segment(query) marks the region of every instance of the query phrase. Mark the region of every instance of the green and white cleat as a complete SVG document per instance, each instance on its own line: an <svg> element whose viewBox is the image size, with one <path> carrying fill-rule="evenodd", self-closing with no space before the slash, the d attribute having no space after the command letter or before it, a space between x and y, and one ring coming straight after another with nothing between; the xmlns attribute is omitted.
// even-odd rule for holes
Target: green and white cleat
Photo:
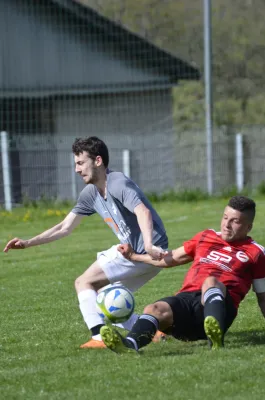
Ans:
<svg viewBox="0 0 265 400"><path fill-rule="evenodd" d="M220 349L224 346L223 343L223 333L221 329L218 321L212 316L207 316L204 321L204 328L206 335L210 342L212 350Z"/></svg>
<svg viewBox="0 0 265 400"><path fill-rule="evenodd" d="M106 326L101 327L100 332L102 339L107 348L119 354L125 354L132 353L137 354L138 352L134 349L129 346L131 345L127 343L128 341L119 332L109 325L104 325Z"/></svg>

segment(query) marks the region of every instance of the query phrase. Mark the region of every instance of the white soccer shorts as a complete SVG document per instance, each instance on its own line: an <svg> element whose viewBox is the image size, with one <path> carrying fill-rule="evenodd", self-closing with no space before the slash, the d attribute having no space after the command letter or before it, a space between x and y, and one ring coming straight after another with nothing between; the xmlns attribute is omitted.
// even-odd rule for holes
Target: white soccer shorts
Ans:
<svg viewBox="0 0 265 400"><path fill-rule="evenodd" d="M161 270L160 268L147 264L140 262L134 262L123 257L121 253L117 249L118 245L114 245L108 250L97 253L97 260L100 266L104 272L107 278L111 284L119 282L133 292L134 292L141 287L146 283L157 275Z"/></svg>

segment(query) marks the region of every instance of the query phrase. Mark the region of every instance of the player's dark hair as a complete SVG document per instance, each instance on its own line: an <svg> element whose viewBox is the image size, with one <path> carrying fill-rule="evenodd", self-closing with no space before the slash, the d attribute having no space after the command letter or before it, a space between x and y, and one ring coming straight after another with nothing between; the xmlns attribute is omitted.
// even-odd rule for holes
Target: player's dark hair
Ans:
<svg viewBox="0 0 265 400"><path fill-rule="evenodd" d="M109 162L109 154L108 149L106 145L102 140L97 137L93 136L86 138L76 138L72 146L72 150L74 154L78 156L79 154L83 152L87 152L90 158L94 160L95 160L97 156L101 156L104 165L107 169Z"/></svg>
<svg viewBox="0 0 265 400"><path fill-rule="evenodd" d="M233 196L229 201L228 206L232 208L248 215L248 216L252 223L255 217L256 207L256 206L255 202L251 199L247 197L238 195L237 196Z"/></svg>

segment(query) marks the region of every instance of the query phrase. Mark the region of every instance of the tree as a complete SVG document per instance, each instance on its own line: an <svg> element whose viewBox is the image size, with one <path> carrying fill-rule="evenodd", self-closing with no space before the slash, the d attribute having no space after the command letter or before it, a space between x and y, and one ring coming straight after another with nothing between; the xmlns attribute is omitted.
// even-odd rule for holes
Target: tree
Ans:
<svg viewBox="0 0 265 400"><path fill-rule="evenodd" d="M265 123L265 114L261 115L255 112L254 104L258 105L259 101L263 101L263 94L265 87L264 69L265 59L265 26L264 22L265 8L265 0L215 0L212 4L212 29L213 55L212 62L213 72L215 115L215 121L218 125L238 123L247 123L248 121ZM204 67L203 62L203 0L143 0L139 1L131 0L78 0L84 4L94 7L99 12L175 55L197 65L203 74ZM193 107L189 106L185 113L190 116ZM186 91L185 85L181 85L184 99ZM201 88L196 95L200 98ZM190 119L196 120L196 115ZM175 115L179 114L178 110Z"/></svg>

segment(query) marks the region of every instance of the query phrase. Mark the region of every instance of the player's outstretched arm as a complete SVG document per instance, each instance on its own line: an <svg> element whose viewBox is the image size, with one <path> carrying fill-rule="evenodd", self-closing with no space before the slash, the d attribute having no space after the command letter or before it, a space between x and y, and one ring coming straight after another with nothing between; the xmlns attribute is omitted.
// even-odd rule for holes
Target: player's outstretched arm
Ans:
<svg viewBox="0 0 265 400"><path fill-rule="evenodd" d="M26 240L15 238L11 239L6 245L3 251L6 253L11 249L24 249L30 247L47 243L57 240L69 235L77 225L81 222L82 216L74 214L75 213L70 212L61 223L58 224L36 236L30 239Z"/></svg>
<svg viewBox="0 0 265 400"><path fill-rule="evenodd" d="M145 250L153 259L158 260L162 259L167 253L168 252L164 250L160 247L152 245L152 239L153 225L152 216L150 210L142 203L135 207L134 212L137 217L137 219L140 229L142 233L144 242Z"/></svg>
<svg viewBox="0 0 265 400"><path fill-rule="evenodd" d="M26 247L26 242L28 241L21 239L17 238L13 238L8 242L3 250L3 252L7 252L6 253L11 249L15 249L17 250L21 249L25 249Z"/></svg>
<svg viewBox="0 0 265 400"><path fill-rule="evenodd" d="M124 257L133 261L143 262L162 268L168 268L173 267L178 265L182 265L192 261L193 259L191 256L187 255L185 251L183 246L171 251L166 254L162 260L155 260L148 254L138 254L134 252L130 244L122 244L118 246L118 249Z"/></svg>
<svg viewBox="0 0 265 400"><path fill-rule="evenodd" d="M256 293L257 298L259 306L264 317L265 319L265 292L261 293Z"/></svg>

